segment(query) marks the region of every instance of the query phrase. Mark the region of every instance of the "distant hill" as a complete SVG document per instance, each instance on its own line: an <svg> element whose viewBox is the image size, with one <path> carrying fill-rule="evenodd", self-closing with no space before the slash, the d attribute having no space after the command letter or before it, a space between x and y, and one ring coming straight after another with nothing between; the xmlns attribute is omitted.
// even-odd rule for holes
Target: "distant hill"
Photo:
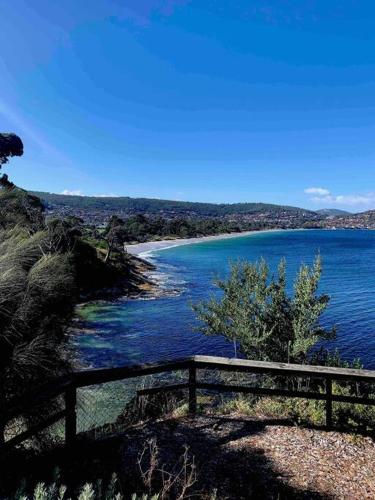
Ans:
<svg viewBox="0 0 375 500"><path fill-rule="evenodd" d="M291 215L309 218L310 217L316 217L316 213L311 211L295 207L261 203L246 203L224 204L205 203L142 198L79 196L55 194L43 192L34 192L44 203L47 208L59 208L96 211L101 210L126 214L135 214L139 213L152 215L171 216L223 217L234 215L241 215L261 213L269 213L275 215L283 213L288 213Z"/></svg>
<svg viewBox="0 0 375 500"><path fill-rule="evenodd" d="M351 215L351 213L347 211L338 209L327 208L329 209L322 209L315 211L319 214L323 216L342 216Z"/></svg>
<svg viewBox="0 0 375 500"><path fill-rule="evenodd" d="M339 229L337 228L358 229L375 229L375 210L369 210L369 211L353 214L345 213L341 215L337 215L332 218L327 216L322 222L321 220L321 225L328 228L332 228Z"/></svg>
<svg viewBox="0 0 375 500"><path fill-rule="evenodd" d="M346 219L351 220L355 220L359 221L363 223L369 222L371 223L375 223L375 210L367 210L369 211L362 212L355 214L351 214L344 216L342 216Z"/></svg>

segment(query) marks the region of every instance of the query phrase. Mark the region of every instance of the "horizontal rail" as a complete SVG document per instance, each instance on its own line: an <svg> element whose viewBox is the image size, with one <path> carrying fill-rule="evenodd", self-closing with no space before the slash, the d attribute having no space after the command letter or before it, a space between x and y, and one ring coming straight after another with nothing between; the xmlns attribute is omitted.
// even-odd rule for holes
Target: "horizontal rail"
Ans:
<svg viewBox="0 0 375 500"><path fill-rule="evenodd" d="M188 369L194 361L194 358L184 358L176 361L150 364L135 365L115 368L108 368L92 370L85 370L73 373L73 382L76 387L82 387L131 378L166 372Z"/></svg>
<svg viewBox="0 0 375 500"><path fill-rule="evenodd" d="M25 441L41 431L57 422L66 416L66 410L62 410L57 413L47 418L41 422L26 430L14 437L6 441L3 446L4 451L17 445Z"/></svg>
<svg viewBox="0 0 375 500"><path fill-rule="evenodd" d="M355 404L375 405L375 399L371 398L339 395L332 394L332 380L338 380L352 382L363 382L368 383L375 382L375 371L354 369L269 362L196 355L189 357L161 363L143 364L121 367L79 371L60 378L28 393L26 397L14 402L6 409L2 409L0 417L0 429L3 429L8 421L19 416L60 395L65 392L65 409L8 441L4 444L4 438L0 434L0 451L20 443L61 418L65 418L66 428L66 443L73 443L75 439L77 430L76 421L76 392L78 388L148 375L183 370L189 370L188 381L184 383L166 385L138 390L137 397L141 396L182 389L188 389L189 413L195 413L197 400L196 389L223 392L239 392L251 394L302 398L306 399L323 400L326 404L326 419L328 428L332 423L332 402L339 402ZM197 369L276 375L286 377L319 378L324 380L326 391L321 393L299 391L201 382L197 378Z"/></svg>
<svg viewBox="0 0 375 500"><path fill-rule="evenodd" d="M198 382L196 385L197 389L209 390L217 392L235 392L248 394L261 395L277 396L317 400L327 400L327 394L314 392L304 391L285 390L281 389L261 388L246 386L211 383L206 383ZM331 396L333 402L337 402L368 405L375 405L375 398L365 398L353 396L335 395Z"/></svg>
<svg viewBox="0 0 375 500"><path fill-rule="evenodd" d="M307 391L299 391L279 389L266 388L227 384L211 383L197 382L195 386L196 389L227 393L233 392L238 393L260 395L276 396L306 399L317 400L321 400L325 401L327 398L327 394ZM153 387L140 390L137 391L137 396L143 396L152 395L165 392L171 392L177 390L189 389L189 383L183 384L175 384ZM338 395L332 394L332 402L350 403L352 404L371 405L375 405L375 399L352 396Z"/></svg>
<svg viewBox="0 0 375 500"><path fill-rule="evenodd" d="M264 373L287 376L295 376L323 378L329 378L333 380L343 380L354 381L375 382L375 371L369 370L356 369L294 364L236 359L232 358L225 358L209 356L201 356L200 355L192 357L196 368L219 369L225 371L236 371L256 373Z"/></svg>
<svg viewBox="0 0 375 500"><path fill-rule="evenodd" d="M59 396L65 392L72 382L72 378L69 376L64 376L35 388L20 398L10 401L8 408L1 412L1 416L3 420L9 420L16 417L21 413L38 406Z"/></svg>

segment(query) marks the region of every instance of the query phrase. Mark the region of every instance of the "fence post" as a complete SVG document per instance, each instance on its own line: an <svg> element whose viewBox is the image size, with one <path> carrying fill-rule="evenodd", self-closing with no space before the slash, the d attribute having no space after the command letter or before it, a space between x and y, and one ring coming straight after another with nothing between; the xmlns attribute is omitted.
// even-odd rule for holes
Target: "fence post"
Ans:
<svg viewBox="0 0 375 500"><path fill-rule="evenodd" d="M66 408L65 427L65 442L66 446L70 446L74 444L76 437L77 432L76 409L76 388L74 384L70 384L65 393L65 404Z"/></svg>
<svg viewBox="0 0 375 500"><path fill-rule="evenodd" d="M332 379L330 378L326 378L326 426L328 429L332 428Z"/></svg>
<svg viewBox="0 0 375 500"><path fill-rule="evenodd" d="M189 413L191 414L195 414L196 412L197 405L196 388L196 368L194 362L190 365L189 370Z"/></svg>
<svg viewBox="0 0 375 500"><path fill-rule="evenodd" d="M2 417L0 417L0 450L1 452L5 444L5 430L6 424Z"/></svg>

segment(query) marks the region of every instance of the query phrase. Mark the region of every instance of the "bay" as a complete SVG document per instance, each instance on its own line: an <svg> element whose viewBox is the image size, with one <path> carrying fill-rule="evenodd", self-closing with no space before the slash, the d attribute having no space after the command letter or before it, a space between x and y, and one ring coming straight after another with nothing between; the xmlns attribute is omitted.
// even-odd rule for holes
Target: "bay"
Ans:
<svg viewBox="0 0 375 500"><path fill-rule="evenodd" d="M233 345L220 336L208 337L195 331L198 325L190 304L206 299L217 291L211 282L215 276L227 276L230 261L245 259L253 262L263 257L268 261L271 271L276 271L279 260L284 257L287 262L287 275L290 293L292 293L292 283L301 263L311 264L319 252L324 263L320 291L329 294L332 300L322 320L326 326L336 324L338 331L337 340L324 344L331 349L338 348L343 358L350 360L359 357L366 368L375 369L375 231L359 230L299 230L293 231L263 232L231 239L210 241L160 250L147 255L157 266L156 278L160 283L165 293L160 298L135 300L123 299L115 302L90 304L82 310L89 332L76 336L75 341L80 357L85 365L93 367L119 366L128 364L161 361L196 354L224 356L233 356Z"/></svg>

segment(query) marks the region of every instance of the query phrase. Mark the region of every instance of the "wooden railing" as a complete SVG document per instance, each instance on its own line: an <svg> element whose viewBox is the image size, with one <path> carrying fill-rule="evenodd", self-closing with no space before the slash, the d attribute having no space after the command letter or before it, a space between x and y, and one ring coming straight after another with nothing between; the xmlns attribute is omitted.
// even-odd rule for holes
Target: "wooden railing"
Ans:
<svg viewBox="0 0 375 500"><path fill-rule="evenodd" d="M28 439L43 429L64 418L65 422L65 443L69 446L75 443L77 432L77 389L109 382L168 372L188 370L188 380L183 383L163 385L137 391L137 397L180 389L187 389L189 413L196 414L197 404L197 390L203 390L273 396L292 397L325 401L326 411L326 426L332 428L332 402L369 405L375 405L375 399L361 396L336 395L332 393L332 381L375 383L375 371L365 370L255 361L207 356L195 356L174 361L144 365L128 366L116 368L91 370L76 372L67 377L61 378L34 392L13 405L1 414L0 420L2 429L11 420L37 406L64 394L65 408L7 441L0 438L0 451L6 451ZM286 389L259 387L200 381L196 378L198 369L257 374L264 374L282 377L296 377L304 379L316 378L325 380L325 392L315 392Z"/></svg>

